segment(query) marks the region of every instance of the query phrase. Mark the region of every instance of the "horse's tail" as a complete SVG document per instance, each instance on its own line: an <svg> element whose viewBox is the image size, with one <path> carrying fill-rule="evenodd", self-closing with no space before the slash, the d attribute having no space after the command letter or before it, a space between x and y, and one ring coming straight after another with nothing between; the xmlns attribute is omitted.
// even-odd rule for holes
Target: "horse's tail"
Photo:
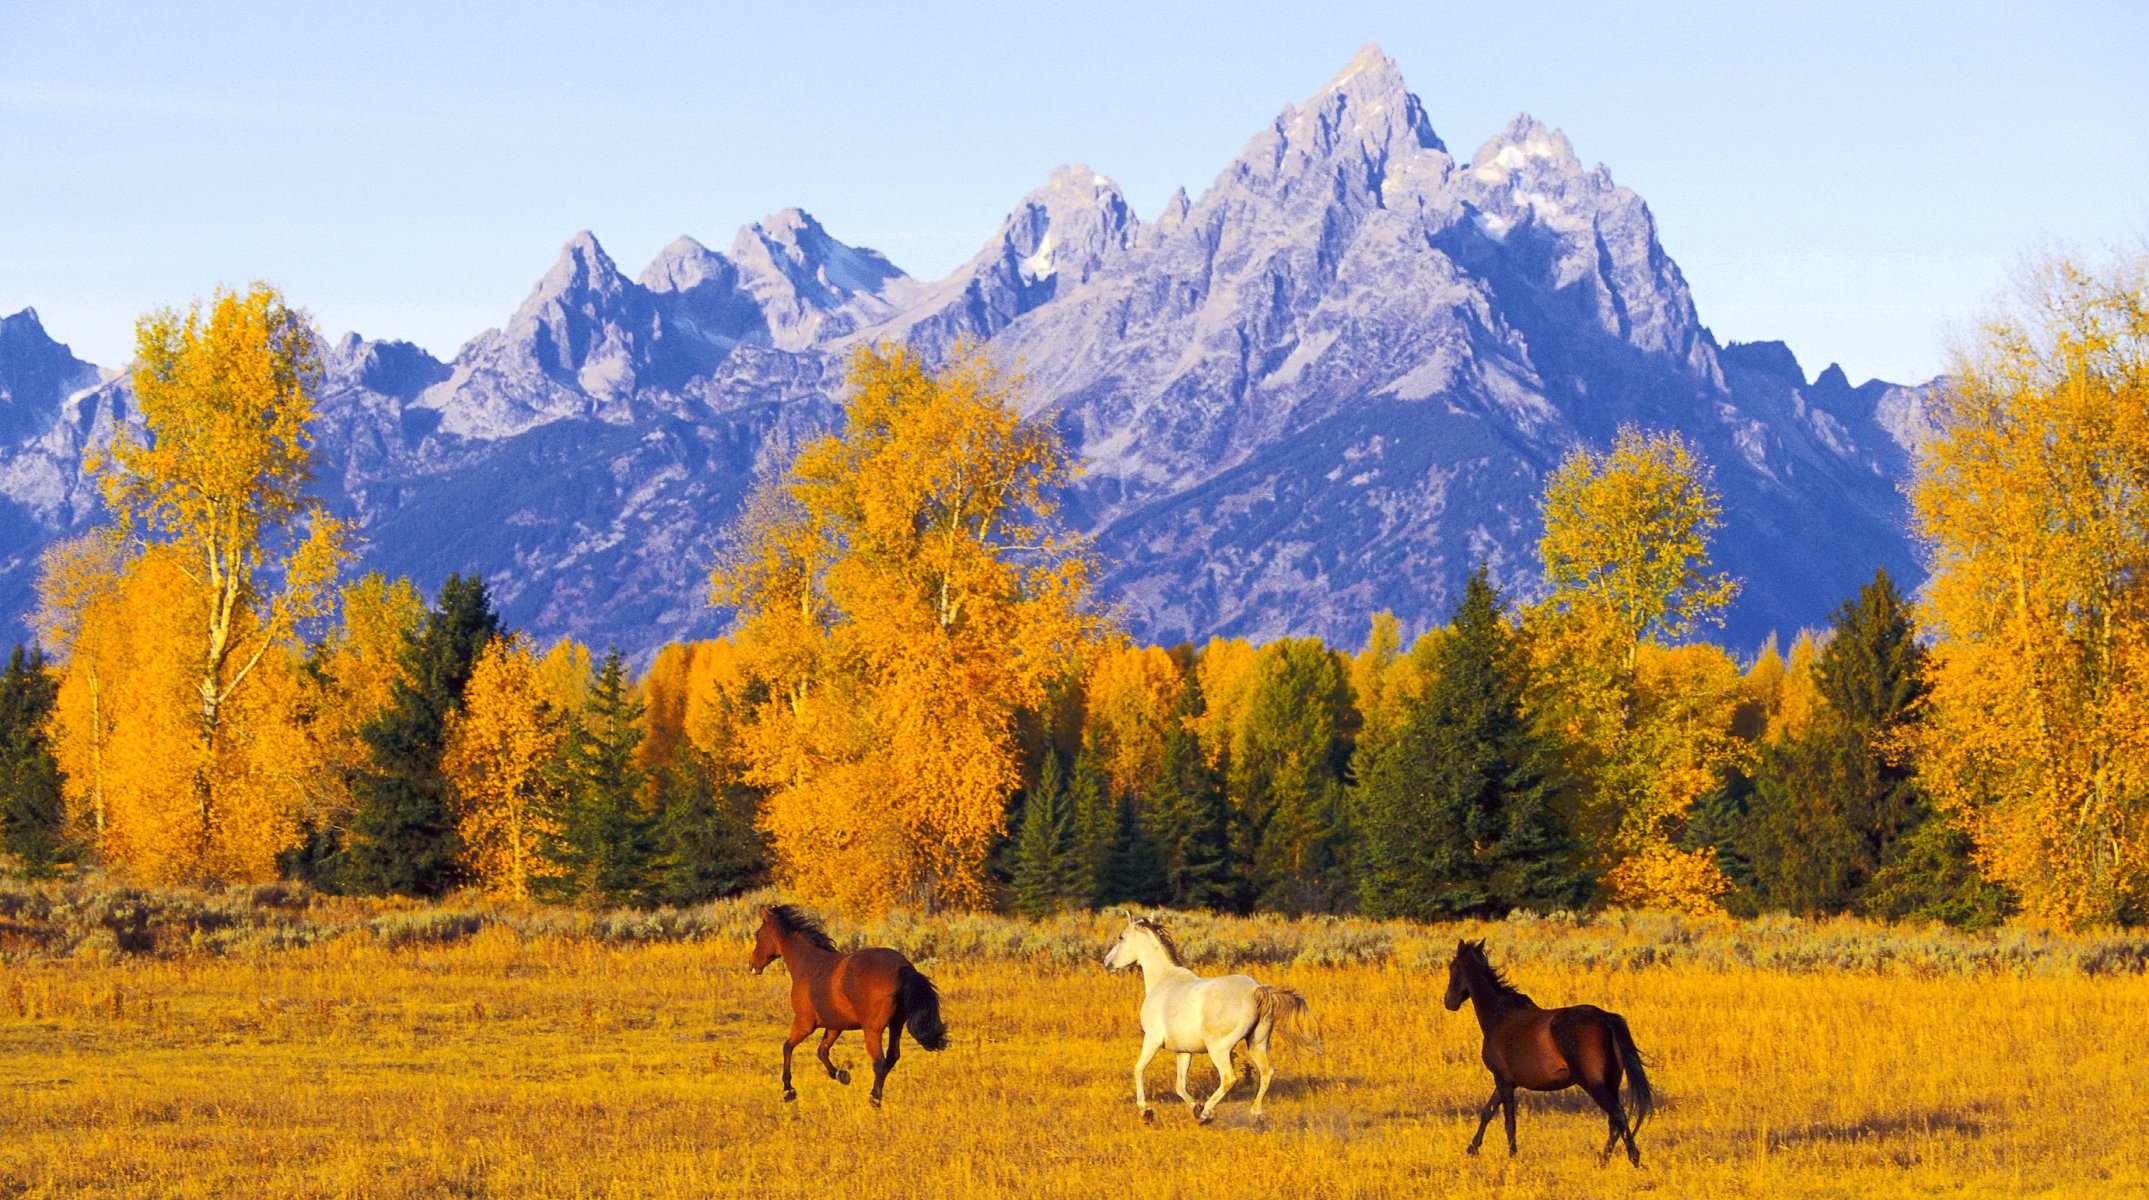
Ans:
<svg viewBox="0 0 2149 1200"><path fill-rule="evenodd" d="M1256 1020L1253 1028L1259 1028L1264 1022L1269 1023L1272 1032L1281 1033L1285 1039L1296 1046L1317 1054L1323 1050L1313 1027L1310 1010L1303 996L1291 989L1260 984L1255 991Z"/></svg>
<svg viewBox="0 0 2149 1200"><path fill-rule="evenodd" d="M941 1016L939 994L934 984L914 967L906 963L900 970L897 996L898 1004L905 1017L905 1027L919 1046L930 1051L940 1051L946 1047L946 1029Z"/></svg>
<svg viewBox="0 0 2149 1200"><path fill-rule="evenodd" d="M1644 1060L1634 1041L1624 1018L1617 1014L1606 1014L1610 1017L1615 1048L1631 1094L1634 1116L1630 1131L1638 1131L1644 1120L1652 1113L1654 1105L1653 1091L1644 1069Z"/></svg>

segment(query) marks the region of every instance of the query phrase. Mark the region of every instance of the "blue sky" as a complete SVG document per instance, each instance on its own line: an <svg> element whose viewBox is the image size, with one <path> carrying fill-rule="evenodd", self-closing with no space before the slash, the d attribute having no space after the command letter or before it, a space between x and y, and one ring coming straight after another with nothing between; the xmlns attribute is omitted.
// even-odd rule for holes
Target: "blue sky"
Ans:
<svg viewBox="0 0 2149 1200"><path fill-rule="evenodd" d="M1063 162L1082 161L1116 178L1145 218L1181 183L1196 193L1284 106L1313 92L1370 39L1396 57L1443 139L1462 158L1522 110L1565 130L1585 162L1602 162L1647 200L1719 339L1786 339L1810 371L1840 360L1855 378L1922 379L1942 366L1946 334L1976 315L2023 255L2057 243L2093 249L2149 234L2149 4L1397 4L779 5L452 3L121 5L0 0L0 313L35 305L52 334L106 366L126 360L137 313L264 277L313 311L326 332L408 337L443 355L508 315L574 231L591 228L630 275L680 232L721 247L741 224L796 203L844 240L879 248L912 274L937 277L975 252L1013 203Z"/></svg>

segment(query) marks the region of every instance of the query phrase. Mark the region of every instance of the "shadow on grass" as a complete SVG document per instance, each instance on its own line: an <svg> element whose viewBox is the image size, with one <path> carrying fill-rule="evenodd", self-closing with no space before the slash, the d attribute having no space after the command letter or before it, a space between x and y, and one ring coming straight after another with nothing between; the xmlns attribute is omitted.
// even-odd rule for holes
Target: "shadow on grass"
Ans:
<svg viewBox="0 0 2149 1200"><path fill-rule="evenodd" d="M1878 1114L1847 1122L1819 1122L1769 1133L1768 1145L1771 1150L1826 1143L1846 1143L1933 1134L1967 1137L1981 1137L1986 1125L1972 1113L1936 1110L1895 1114Z"/></svg>

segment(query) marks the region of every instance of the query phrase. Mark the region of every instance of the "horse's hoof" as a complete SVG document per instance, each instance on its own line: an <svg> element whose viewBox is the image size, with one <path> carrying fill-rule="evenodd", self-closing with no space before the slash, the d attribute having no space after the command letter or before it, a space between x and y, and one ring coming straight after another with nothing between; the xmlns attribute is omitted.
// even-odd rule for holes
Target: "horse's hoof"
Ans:
<svg viewBox="0 0 2149 1200"><path fill-rule="evenodd" d="M844 1085L848 1085L851 1081L851 1074L845 1069L837 1069L831 1074L837 1083Z"/></svg>
<svg viewBox="0 0 2149 1200"><path fill-rule="evenodd" d="M1138 1110L1140 1120L1147 1123L1154 1123L1156 1119L1154 1111L1146 1106Z"/></svg>
<svg viewBox="0 0 2149 1200"><path fill-rule="evenodd" d="M1468 1156L1476 1156L1480 1153L1480 1148L1476 1143L1466 1146L1464 1153Z"/></svg>
<svg viewBox="0 0 2149 1200"><path fill-rule="evenodd" d="M794 1088L785 1088L782 1099L786 1102L794 1102L798 1096Z"/></svg>
<svg viewBox="0 0 2149 1200"><path fill-rule="evenodd" d="M879 1109L882 1105L882 1097L878 1094L873 1094L869 1096L869 1103L872 1108Z"/></svg>

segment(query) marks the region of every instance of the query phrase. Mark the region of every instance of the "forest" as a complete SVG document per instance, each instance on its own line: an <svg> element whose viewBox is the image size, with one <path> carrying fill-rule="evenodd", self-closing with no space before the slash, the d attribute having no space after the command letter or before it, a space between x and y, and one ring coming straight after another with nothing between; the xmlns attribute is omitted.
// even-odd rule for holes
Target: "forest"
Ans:
<svg viewBox="0 0 2149 1200"><path fill-rule="evenodd" d="M460 891L603 907L689 905L767 885L850 913L989 908L1031 917L1116 904L1427 920L1611 908L1855 916L1979 926L2019 915L2070 926L2140 923L2149 906L2149 257L2044 261L1968 343L1933 391L1906 509L1931 577L1915 595L1880 571L1818 628L1748 651L1710 643L1711 624L1744 587L1710 565L1723 525L1708 466L1675 431L1628 428L1609 446L1577 447L1547 475L1535 574L1476 564L1443 627L1412 632L1375 613L1361 647L1300 638L1141 646L1119 631L1088 543L1063 526L1054 497L1079 466L1050 424L1022 416L1021 383L975 352L938 364L891 346L857 353L846 420L760 484L712 565L710 603L738 614L727 638L665 646L645 669L570 639L545 647L502 625L481 579L348 578L360 533L309 498L320 344L305 315L263 284L142 319L133 379L142 427L120 432L94 465L110 521L46 553L34 632L0 675L0 830L11 869L195 886L297 879L327 893L437 897Z"/></svg>

